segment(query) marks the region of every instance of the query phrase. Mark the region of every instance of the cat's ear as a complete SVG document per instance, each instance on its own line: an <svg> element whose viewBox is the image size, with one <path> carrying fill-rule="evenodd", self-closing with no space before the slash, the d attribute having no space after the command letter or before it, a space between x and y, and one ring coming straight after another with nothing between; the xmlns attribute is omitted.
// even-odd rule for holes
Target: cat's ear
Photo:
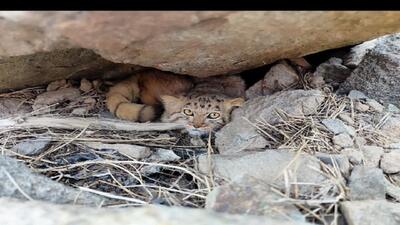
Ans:
<svg viewBox="0 0 400 225"><path fill-rule="evenodd" d="M239 98L235 98L229 99L224 100L224 105L226 109L232 109L234 107L241 107L245 101L244 98L240 97Z"/></svg>
<svg viewBox="0 0 400 225"><path fill-rule="evenodd" d="M164 95L160 96L161 101L164 107L165 111L169 113L180 112L184 103L184 98L182 97L177 97L169 95Z"/></svg>

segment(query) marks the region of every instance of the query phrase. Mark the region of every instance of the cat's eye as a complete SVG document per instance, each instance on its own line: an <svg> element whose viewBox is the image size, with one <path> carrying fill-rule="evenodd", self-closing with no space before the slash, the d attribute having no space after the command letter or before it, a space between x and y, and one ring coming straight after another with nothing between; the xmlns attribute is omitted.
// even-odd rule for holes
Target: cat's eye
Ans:
<svg viewBox="0 0 400 225"><path fill-rule="evenodd" d="M193 114L192 110L188 109L184 109L183 112L186 116L193 116Z"/></svg>
<svg viewBox="0 0 400 225"><path fill-rule="evenodd" d="M213 112L209 114L208 117L208 118L212 119L216 119L220 117L220 113L216 112Z"/></svg>

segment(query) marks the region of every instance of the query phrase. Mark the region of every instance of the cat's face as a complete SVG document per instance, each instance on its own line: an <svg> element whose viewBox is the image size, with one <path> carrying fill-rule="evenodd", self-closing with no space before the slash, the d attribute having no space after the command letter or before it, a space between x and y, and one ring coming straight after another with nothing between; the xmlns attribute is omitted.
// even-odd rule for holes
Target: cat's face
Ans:
<svg viewBox="0 0 400 225"><path fill-rule="evenodd" d="M165 110L161 120L164 122L175 122L183 124L190 135L197 136L206 136L212 131L216 131L226 124L230 119L230 114L234 107L239 107L243 104L244 100L243 98L231 98L224 96L211 94L209 95L193 95L186 97L162 96L161 99Z"/></svg>

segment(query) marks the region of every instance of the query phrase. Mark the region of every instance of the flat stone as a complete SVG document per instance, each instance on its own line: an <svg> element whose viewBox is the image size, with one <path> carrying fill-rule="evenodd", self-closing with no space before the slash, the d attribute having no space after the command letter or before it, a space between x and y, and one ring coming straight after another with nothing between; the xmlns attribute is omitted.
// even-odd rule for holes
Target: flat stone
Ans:
<svg viewBox="0 0 400 225"><path fill-rule="evenodd" d="M374 146L362 146L361 149L362 152L364 157L364 164L365 166L374 167L378 167L379 165L380 160L384 152L383 148L382 147Z"/></svg>
<svg viewBox="0 0 400 225"><path fill-rule="evenodd" d="M203 225L207 224L218 225L266 225L310 225L312 224L293 221L272 219L266 216L240 215L235 215L223 213L218 213L202 209L154 205L146 205L142 207L130 207L114 209L106 208L83 207L68 205L58 205L35 201L22 202L14 199L4 198L0 198L0 224L5 225L48 225L52 224L63 225L79 224L92 225L119 225L123 224L128 225L185 225L189 224L194 225ZM21 212L25 213L21 217Z"/></svg>
<svg viewBox="0 0 400 225"><path fill-rule="evenodd" d="M354 137L356 132L355 132L354 128L348 126L344 124L341 120L337 119L324 119L320 122L326 126L326 128L335 134L347 133L348 134Z"/></svg>
<svg viewBox="0 0 400 225"><path fill-rule="evenodd" d="M384 153L381 160L380 166L383 170L386 173L391 174L400 172L400 150L392 150L392 151L388 153Z"/></svg>
<svg viewBox="0 0 400 225"><path fill-rule="evenodd" d="M384 106L375 100L371 99L367 99L366 103L375 111L379 112L383 112L384 110Z"/></svg>
<svg viewBox="0 0 400 225"><path fill-rule="evenodd" d="M81 116L86 115L89 111L87 107L81 107L77 108L74 108L71 113L73 115Z"/></svg>
<svg viewBox="0 0 400 225"><path fill-rule="evenodd" d="M211 171L214 171L214 176L223 178L231 181L240 179L242 177L248 175L261 180L270 184L274 184L283 190L285 187L285 183L283 177L284 170L290 171L288 178L289 183L306 183L319 184L326 179L316 169L320 169L319 160L307 154L302 154L297 158L295 160L295 153L279 150L266 150L265 152L247 153L243 153L232 155L211 155L210 160L207 155L200 155L198 158L198 168L200 172L207 174ZM313 191L313 185L305 185L297 184L299 193L307 193ZM290 188L293 189L296 185L292 184Z"/></svg>
<svg viewBox="0 0 400 225"><path fill-rule="evenodd" d="M343 148L346 148L354 146L352 138L346 133L340 133L342 134L335 135L332 139L333 143Z"/></svg>
<svg viewBox="0 0 400 225"><path fill-rule="evenodd" d="M396 225L400 224L400 204L391 202L384 200L366 200L364 201L346 201L340 203L340 209L343 213L349 225Z"/></svg>
<svg viewBox="0 0 400 225"><path fill-rule="evenodd" d="M370 109L369 105L361 103L362 102L355 102L354 104L354 108L359 111L362 112L366 112Z"/></svg>
<svg viewBox="0 0 400 225"><path fill-rule="evenodd" d="M383 134L385 135L393 141L400 141L400 115L392 115L383 123L379 131Z"/></svg>
<svg viewBox="0 0 400 225"><path fill-rule="evenodd" d="M210 209L222 213L239 214L254 215L267 216L270 218L284 220L293 220L297 222L305 222L305 217L298 210L293 203L282 201L278 201L283 199L282 196L272 191L270 185L255 178L246 176L241 178L240 180L223 186L219 186L213 189L207 196L206 205L206 209Z"/></svg>
<svg viewBox="0 0 400 225"><path fill-rule="evenodd" d="M282 110L293 116L300 116L309 115L315 113L319 105L324 101L325 97L321 91L315 90L303 91L305 90L291 90L289 91L284 91L268 96L260 96L245 102L243 106L233 112L232 118L231 122L224 126L220 131L216 133L216 144L221 155L222 154L228 154L237 153L249 149L256 149L263 148L269 143L251 123L256 123L257 120L262 119L271 124L275 124L281 120L276 112L277 108Z"/></svg>
<svg viewBox="0 0 400 225"><path fill-rule="evenodd" d="M342 113L337 116L343 121L350 125L353 125L354 123L354 121L349 114L345 113Z"/></svg>
<svg viewBox="0 0 400 225"><path fill-rule="evenodd" d="M348 95L349 98L352 99L356 100L363 99L369 99L363 92L356 90L351 90Z"/></svg>
<svg viewBox="0 0 400 225"><path fill-rule="evenodd" d="M42 153L50 143L52 141L49 139L26 139L21 141L13 147L13 151L14 151L20 154L27 155L36 155Z"/></svg>
<svg viewBox="0 0 400 225"><path fill-rule="evenodd" d="M176 161L181 159L179 156L174 153L174 151L166 149L158 148L152 154L149 159L153 161L162 162Z"/></svg>
<svg viewBox="0 0 400 225"><path fill-rule="evenodd" d="M386 191L385 178L381 169L369 167L359 166L355 166L352 171L351 175L349 179L350 197L351 200L367 200L386 199Z"/></svg>
<svg viewBox="0 0 400 225"><path fill-rule="evenodd" d="M46 201L59 204L79 204L95 206L99 206L105 199L99 196L86 192L81 192L80 190L66 186L40 174L35 173L21 162L20 162L15 159L5 156L0 156L0 197L11 197L26 200L26 197L19 191L21 190L32 199ZM0 214L5 211L0 210ZM18 184L18 187L14 184Z"/></svg>

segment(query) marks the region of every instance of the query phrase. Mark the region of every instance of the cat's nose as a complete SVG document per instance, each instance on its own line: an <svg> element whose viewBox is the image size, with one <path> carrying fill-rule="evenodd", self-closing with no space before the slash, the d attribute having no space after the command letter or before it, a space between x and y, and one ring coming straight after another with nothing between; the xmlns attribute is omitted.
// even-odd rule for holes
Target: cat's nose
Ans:
<svg viewBox="0 0 400 225"><path fill-rule="evenodd" d="M193 123L193 127L197 128L201 128L205 126L204 123L200 122L196 123Z"/></svg>

